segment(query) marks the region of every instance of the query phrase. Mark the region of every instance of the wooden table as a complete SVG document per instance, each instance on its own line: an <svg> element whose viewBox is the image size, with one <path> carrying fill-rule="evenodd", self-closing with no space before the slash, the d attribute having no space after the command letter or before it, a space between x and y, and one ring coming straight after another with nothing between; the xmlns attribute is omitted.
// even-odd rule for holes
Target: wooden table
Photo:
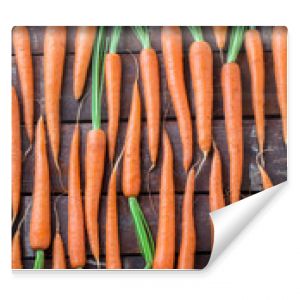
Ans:
<svg viewBox="0 0 300 300"><path fill-rule="evenodd" d="M271 46L271 27L260 28L264 44L266 73L266 103L265 107L266 121L266 148L272 150L265 153L266 167L273 182L277 184L287 180L287 169L286 150L282 140L282 134L281 123L276 95L273 68ZM261 191L261 181L255 162L257 151L256 135L251 100L251 93L250 76L245 53L243 48L237 60L241 67L243 90L243 117L245 157L242 190L242 196L245 197ZM65 185L67 180L70 143L77 112L78 102L73 99L72 91L75 27L68 27L67 51L61 100L61 139L60 162ZM208 211L208 185L210 169L210 157L196 183L195 190L195 212L197 236L196 268L203 268L208 262L211 250L210 239L210 227ZM135 74L135 66L132 58L126 50L130 50L137 57L141 48L130 28L124 28L119 45L119 51L122 57L123 80L122 85L121 114L117 153L119 153L124 141L127 121L130 107L132 86ZM229 163L225 132L220 79L221 62L210 27L203 28L205 38L212 46L214 53L214 138L222 154L225 192L228 196L229 182ZM120 182L118 177L120 238L123 268L142 268L144 263L140 255L136 241L127 201L122 194ZM174 173L176 189L176 214L177 252L180 244L181 225L181 208L186 176L181 163L181 147L175 115L171 105L165 125L170 136L174 151ZM43 77L43 45L44 27L30 27L32 46L35 81L35 122L44 106ZM150 204L146 178L142 183L141 193L139 200L155 238L157 229L160 171L162 156L160 152L158 166L153 172L151 178L151 190L153 194L153 205ZM86 133L91 127L91 75L89 71L85 93L87 97L83 106L80 121L81 129L82 191L84 187L84 160ZM160 28L154 26L151 30L151 41L158 54L161 68L161 91L162 111L165 111L170 101L162 59L160 39ZM22 200L22 212L32 197L33 181L33 168L34 156L32 151L23 165ZM102 263L105 258L105 214L107 186L110 168L107 161L99 219L102 257ZM194 107L190 76L188 70L187 52L192 39L185 27L183 33L185 60L186 82L193 120L194 141L196 141ZM34 256L29 243L29 213L22 228L22 243L25 268L32 268ZM67 254L67 195L60 198L58 206L62 234ZM150 164L147 146L145 111L143 106L142 145L142 167L143 175L149 168ZM52 158L50 155L51 186L52 202L62 192ZM15 63L15 57L12 49L12 81L20 98L20 86ZM107 126L106 102L104 98L102 114L104 130ZM51 268L51 247L46 252L46 267ZM23 153L28 146L22 120ZM200 153L195 142L194 149L194 162L199 157ZM86 268L94 268L93 262L88 262ZM88 260L92 261L89 249Z"/></svg>

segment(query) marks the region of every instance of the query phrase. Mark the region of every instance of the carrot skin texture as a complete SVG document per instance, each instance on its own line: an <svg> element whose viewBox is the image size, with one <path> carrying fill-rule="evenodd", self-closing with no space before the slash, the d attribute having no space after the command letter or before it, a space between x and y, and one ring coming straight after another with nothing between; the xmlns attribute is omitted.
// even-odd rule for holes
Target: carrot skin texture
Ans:
<svg viewBox="0 0 300 300"><path fill-rule="evenodd" d="M216 40L217 47L222 50L224 49L226 42L227 30L227 26L213 26L213 29Z"/></svg>
<svg viewBox="0 0 300 300"><path fill-rule="evenodd" d="M30 226L30 245L33 250L44 250L49 247L51 238L51 220L50 197L50 186L49 169L47 153L46 139L46 135L43 117L41 116L36 127L35 161L34 168L34 179L33 198L31 215Z"/></svg>
<svg viewBox="0 0 300 300"><path fill-rule="evenodd" d="M126 197L136 197L139 195L141 183L140 156L140 149L141 127L141 103L138 85L138 83L136 79L133 88L132 100L130 114L127 128L125 140L125 148L124 148L122 181L123 193Z"/></svg>
<svg viewBox="0 0 300 300"><path fill-rule="evenodd" d="M22 163L22 146L20 120L20 115L19 104L16 92L14 86L12 89L12 175L11 173L12 179L12 217L14 221L19 211L20 206L21 192Z"/></svg>
<svg viewBox="0 0 300 300"><path fill-rule="evenodd" d="M225 206L225 203L223 191L222 169L222 165L220 153L217 147L215 145L214 149L211 166L211 169L209 185L209 204L210 212L212 212Z"/></svg>
<svg viewBox="0 0 300 300"><path fill-rule="evenodd" d="M85 215L86 227L91 251L96 260L99 262L100 251L99 236L99 230L98 217L100 200L101 194L105 160L106 148L106 137L104 131L100 129L95 129L89 131L87 135L86 150L85 163L86 182L85 191Z"/></svg>
<svg viewBox="0 0 300 300"><path fill-rule="evenodd" d="M187 95L184 79L183 57L182 44L182 35L179 27L163 27L161 36L162 44L163 57L166 73L168 87L175 112L177 118L182 145L183 165L186 173L192 163L193 147L192 126L191 115Z"/></svg>
<svg viewBox="0 0 300 300"><path fill-rule="evenodd" d="M259 148L259 152L262 153L264 149L265 133L265 126L264 111L265 99L264 95L265 85L265 72L264 67L263 46L260 34L257 30L251 29L253 30L248 30L245 34L245 47L249 66L251 78L252 102L256 125L256 130Z"/></svg>
<svg viewBox="0 0 300 300"><path fill-rule="evenodd" d="M66 269L66 265L65 252L62 238L59 232L56 232L53 243L53 253L52 258L53 256L52 268L55 269Z"/></svg>
<svg viewBox="0 0 300 300"><path fill-rule="evenodd" d="M23 267L22 261L21 244L20 234L20 230L17 230L14 235L13 237L12 244L12 269L22 269Z"/></svg>
<svg viewBox="0 0 300 300"><path fill-rule="evenodd" d="M75 100L79 100L82 96L85 85L89 65L91 58L94 40L96 35L96 30L97 30L95 26L79 26L76 28L75 41L75 50L73 72L73 92Z"/></svg>
<svg viewBox="0 0 300 300"><path fill-rule="evenodd" d="M53 156L56 167L59 169L58 161L60 144L60 102L62 81L66 48L66 40L67 32L65 27L47 27L45 31L44 46L44 85L45 103L45 107L47 126L50 143Z"/></svg>
<svg viewBox="0 0 300 300"><path fill-rule="evenodd" d="M69 167L68 188L68 251L70 262L72 268L84 267L86 260L84 214L81 194L80 171L80 129L79 124L76 124L74 130L73 136L71 144L70 155Z"/></svg>
<svg viewBox="0 0 300 300"><path fill-rule="evenodd" d="M108 149L109 159L112 164L115 155L115 151L117 140L118 128L119 124L120 106L121 79L122 75L122 67L121 58L119 54L113 53L107 53L105 59L105 70L106 94L108 114L108 127L107 131Z"/></svg>
<svg viewBox="0 0 300 300"><path fill-rule="evenodd" d="M164 129L163 134L163 160L161 172L160 200L159 209L159 216L157 236L155 254L153 264L153 269L171 269L174 267L175 255L175 199L174 186L173 163L173 150L167 133Z"/></svg>
<svg viewBox="0 0 300 300"><path fill-rule="evenodd" d="M194 269L194 260L196 248L196 237L194 217L194 208L193 210L194 202L194 193L195 177L195 173L194 169L191 169L188 174L183 202L182 209L182 229L181 242L178 261L178 269Z"/></svg>
<svg viewBox="0 0 300 300"><path fill-rule="evenodd" d="M148 143L150 158L152 165L156 165L157 158L159 145L160 125L160 86L159 67L157 55L154 49L150 48L142 50L140 54L140 67L142 80L143 84L145 103L147 122Z"/></svg>
<svg viewBox="0 0 300 300"><path fill-rule="evenodd" d="M30 144L34 143L33 142L34 134L34 83L33 66L31 50L30 39L30 35L28 29L25 27L20 26L14 27L12 36L16 59L16 63L18 68L18 72L20 81L22 97L23 104L24 118L26 131Z"/></svg>
<svg viewBox="0 0 300 300"><path fill-rule="evenodd" d="M235 202L240 200L240 193L242 180L243 164L243 139L242 116L242 101L241 78L240 67L235 63L227 63L222 66L221 78L223 97L223 102L225 118L225 123L230 164L230 199L231 203Z"/></svg>
<svg viewBox="0 0 300 300"><path fill-rule="evenodd" d="M283 139L285 144L287 143L287 27L273 27L272 42L273 59L275 79L277 92L277 97L280 111L282 120L283 135Z"/></svg>
<svg viewBox="0 0 300 300"><path fill-rule="evenodd" d="M117 174L117 170L118 169L114 168L111 175L108 187L106 218L106 269L122 269L120 254L120 249L118 227L118 220L117 197L116 188Z"/></svg>
<svg viewBox="0 0 300 300"><path fill-rule="evenodd" d="M207 42L201 41L199 42L193 42L189 51L189 59L192 82L194 94L194 103L196 118L196 124L199 146L202 152L206 154L210 152L212 141L212 125L213 103L213 57L210 45Z"/></svg>

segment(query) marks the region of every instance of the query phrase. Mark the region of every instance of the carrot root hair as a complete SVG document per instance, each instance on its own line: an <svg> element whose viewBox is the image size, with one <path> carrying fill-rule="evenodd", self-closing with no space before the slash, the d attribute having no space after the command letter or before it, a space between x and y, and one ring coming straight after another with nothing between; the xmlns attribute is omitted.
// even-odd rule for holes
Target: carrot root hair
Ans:
<svg viewBox="0 0 300 300"><path fill-rule="evenodd" d="M195 165L199 165L196 172L195 176L195 180L197 178L201 171L203 167L205 162L206 162L208 156L208 152L204 151L203 154L203 156L201 160L201 156L198 160L195 164Z"/></svg>
<svg viewBox="0 0 300 300"><path fill-rule="evenodd" d="M151 173L154 169L156 166L156 164L152 163L152 164L148 170L147 173L147 183L148 197L151 207L152 210L155 216L157 216L158 215L157 210L154 204L153 197L152 199L151 182Z"/></svg>
<svg viewBox="0 0 300 300"><path fill-rule="evenodd" d="M28 148L25 150L24 155L22 162L24 162L27 158L28 156L31 152L33 148L33 144L30 144Z"/></svg>

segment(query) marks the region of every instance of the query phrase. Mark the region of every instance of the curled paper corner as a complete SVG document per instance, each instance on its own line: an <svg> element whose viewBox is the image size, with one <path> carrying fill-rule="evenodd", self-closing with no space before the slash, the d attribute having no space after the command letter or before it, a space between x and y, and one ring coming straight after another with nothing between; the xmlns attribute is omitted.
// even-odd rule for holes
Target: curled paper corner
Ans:
<svg viewBox="0 0 300 300"><path fill-rule="evenodd" d="M248 197L247 198L211 213L211 218L213 223L214 233L214 242L211 256L206 268L210 267L220 255L227 247L243 230L254 218L275 196L284 186L286 181L271 188Z"/></svg>

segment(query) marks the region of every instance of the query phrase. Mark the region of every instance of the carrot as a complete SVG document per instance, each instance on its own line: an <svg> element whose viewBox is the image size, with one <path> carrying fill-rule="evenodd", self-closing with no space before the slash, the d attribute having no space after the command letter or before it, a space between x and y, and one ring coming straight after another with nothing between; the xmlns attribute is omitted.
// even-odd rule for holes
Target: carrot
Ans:
<svg viewBox="0 0 300 300"><path fill-rule="evenodd" d="M195 172L192 167L188 174L183 202L182 209L182 229L181 242L178 261L178 269L194 269L194 260L196 248L196 236L194 218L194 212L193 208L194 204L194 192L195 176Z"/></svg>
<svg viewBox="0 0 300 300"><path fill-rule="evenodd" d="M214 149L211 166L211 169L209 185L209 204L210 212L212 212L225 206L225 203L223 191L222 170L222 166L221 157L218 149L216 145L214 143Z"/></svg>
<svg viewBox="0 0 300 300"><path fill-rule="evenodd" d="M65 27L47 27L45 31L44 44L44 84L45 104L47 127L51 148L56 168L60 171L58 160L60 144L60 102L62 79L63 75L66 46L66 37L67 33Z"/></svg>
<svg viewBox="0 0 300 300"><path fill-rule="evenodd" d="M245 46L251 77L252 101L253 108L255 119L256 125L256 129L259 151L262 154L264 149L265 133L264 106L265 102L264 94L265 82L264 61L263 52L263 46L260 34L257 29L249 29L245 34Z"/></svg>
<svg viewBox="0 0 300 300"><path fill-rule="evenodd" d="M44 268L44 250L48 248L50 244L51 234L51 226L50 193L50 187L49 170L46 141L46 136L43 117L41 116L37 124L36 131L35 159L34 172L34 179L33 198L30 225L30 244L32 249L36 251L36 256L34 268Z"/></svg>
<svg viewBox="0 0 300 300"><path fill-rule="evenodd" d="M53 252L52 256L53 256L52 268L55 269L66 269L65 251L64 248L63 241L60 233L58 230L55 234L54 240L53 243Z"/></svg>
<svg viewBox="0 0 300 300"><path fill-rule="evenodd" d="M56 226L56 230L53 243L52 254L52 268L55 269L66 269L66 263L64 245L61 235L60 231L60 227L59 216L57 208L57 204L58 198L61 196L55 197L54 208L56 223L55 228Z"/></svg>
<svg viewBox="0 0 300 300"><path fill-rule="evenodd" d="M167 82L173 105L178 122L180 137L181 137L183 161L183 165L186 172L189 168L192 160L193 150L192 123L184 78L182 43L182 39L181 32L179 27L163 27L161 36L162 44L163 58L166 72Z"/></svg>
<svg viewBox="0 0 300 300"><path fill-rule="evenodd" d="M277 97L280 111L282 120L283 135L283 139L285 144L287 143L287 28L278 26L273 28L272 41L273 60L275 77L277 92Z"/></svg>
<svg viewBox="0 0 300 300"><path fill-rule="evenodd" d="M107 138L108 142L108 149L109 159L112 164L114 159L117 138L119 121L120 109L120 94L121 86L122 68L122 64L120 55L116 53L117 49L118 42L121 34L122 27L117 26L114 27L112 32L109 52L105 57L106 97L107 102L108 118Z"/></svg>
<svg viewBox="0 0 300 300"><path fill-rule="evenodd" d="M21 147L22 147L20 123L20 113L18 100L15 88L12 86L12 219L13 224L18 214L20 205L21 187L22 165L22 151Z"/></svg>
<svg viewBox="0 0 300 300"><path fill-rule="evenodd" d="M158 227L155 253L153 265L153 269L171 269L174 267L175 253L175 197L174 186L173 163L173 151L167 132L163 129L163 160L161 172L160 198Z"/></svg>
<svg viewBox="0 0 300 300"><path fill-rule="evenodd" d="M85 216L87 233L91 251L99 268L100 264L99 226L98 222L99 208L99 204L101 195L102 183L104 170L106 147L106 138L105 133L101 128L101 98L103 93L104 71L105 49L104 50L105 30L103 26L99 28L94 46L92 62L92 118L93 128L87 133L85 164L85 180L86 184L85 189ZM101 80L99 77L101 71Z"/></svg>
<svg viewBox="0 0 300 300"><path fill-rule="evenodd" d="M17 230L14 235L13 237L12 244L12 269L22 269L23 267L22 261L21 244L20 234L20 230Z"/></svg>
<svg viewBox="0 0 300 300"><path fill-rule="evenodd" d="M30 36L28 29L25 27L18 26L13 28L12 34L13 44L15 52L16 58L16 62L20 81L22 97L23 104L24 118L26 131L29 141L30 145L32 145L34 136L34 83L33 66L31 53Z"/></svg>
<svg viewBox="0 0 300 300"><path fill-rule="evenodd" d="M145 105L146 111L147 123L148 145L151 163L152 170L156 164L158 153L159 144L160 128L160 86L159 67L157 55L155 51L151 46L149 30L147 27L143 27L133 27L134 32L141 43L143 48L140 54L140 67L142 80L144 91Z"/></svg>
<svg viewBox="0 0 300 300"><path fill-rule="evenodd" d="M93 45L96 34L97 27L93 26L79 26L76 28L75 41L75 52L73 70L73 87L74 99L79 100L83 93L84 88L87 76L88 69L92 53Z"/></svg>
<svg viewBox="0 0 300 300"><path fill-rule="evenodd" d="M118 220L117 197L116 187L117 177L117 170L119 162L122 156L122 153L118 159L112 171L109 182L108 187L107 203L106 212L106 269L122 269L120 254L120 249L118 227Z"/></svg>
<svg viewBox="0 0 300 300"><path fill-rule="evenodd" d="M224 58L224 54L223 53L226 42L227 32L227 26L213 26L213 30L215 37L217 46L220 52L221 61L223 62Z"/></svg>
<svg viewBox="0 0 300 300"><path fill-rule="evenodd" d="M242 96L241 75L239 65L235 62L243 40L244 26L233 27L230 41L229 50L227 58L227 63L223 65L221 73L221 79L225 119L225 123L230 164L230 200L232 203L238 201L240 198L240 193L242 181L243 163L243 138L242 115Z"/></svg>
<svg viewBox="0 0 300 300"><path fill-rule="evenodd" d="M262 165L259 161L259 156L263 154L262 153L258 153L256 157L256 163L261 176L262 183L263 189L267 189L274 186L269 176L266 171Z"/></svg>
<svg viewBox="0 0 300 300"><path fill-rule="evenodd" d="M68 251L70 262L71 268L79 268L84 266L86 261L85 240L84 215L82 199L81 195L80 172L80 130L78 122L74 129L70 152L69 166L68 189Z"/></svg>
<svg viewBox="0 0 300 300"><path fill-rule="evenodd" d="M142 256L143 256L146 263L145 268L151 268L153 259L154 247L154 243L149 226L137 200L140 191L141 179L140 143L141 137L141 103L137 80L136 78L133 86L132 101L125 140L124 151L122 181L123 194L128 198L129 206L135 229L136 235Z"/></svg>
<svg viewBox="0 0 300 300"><path fill-rule="evenodd" d="M194 39L194 41L190 47L189 52L189 57L190 69L194 94L194 102L196 117L196 124L199 146L204 156L203 161L205 161L209 152L210 152L212 141L212 125L213 103L213 57L211 48L209 44L203 40L203 36L200 27L189 27Z"/></svg>

